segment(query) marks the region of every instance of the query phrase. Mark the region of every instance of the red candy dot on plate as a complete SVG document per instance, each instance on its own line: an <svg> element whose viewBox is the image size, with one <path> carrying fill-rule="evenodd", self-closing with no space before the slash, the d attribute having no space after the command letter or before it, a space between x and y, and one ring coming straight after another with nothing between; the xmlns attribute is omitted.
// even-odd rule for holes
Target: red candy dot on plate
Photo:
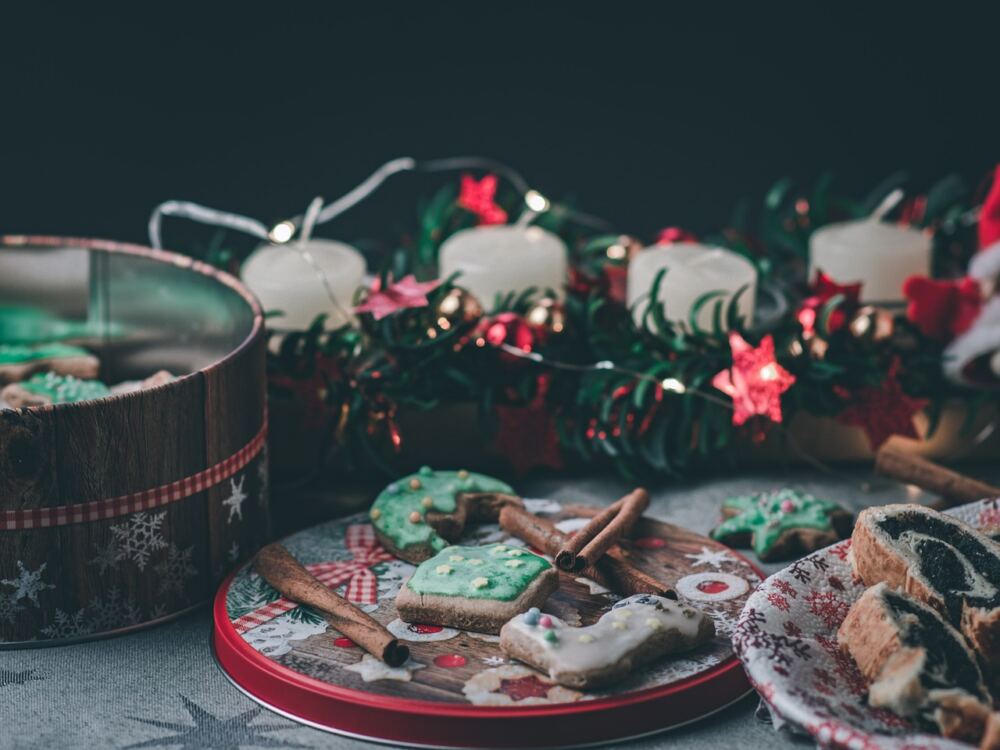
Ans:
<svg viewBox="0 0 1000 750"><path fill-rule="evenodd" d="M641 549L658 549L667 545L664 539L653 537L643 537L633 541L633 545Z"/></svg>
<svg viewBox="0 0 1000 750"><path fill-rule="evenodd" d="M444 630L442 626L424 624L414 623L407 626L409 631L419 634L429 634L438 633Z"/></svg>
<svg viewBox="0 0 1000 750"><path fill-rule="evenodd" d="M333 642L336 647L345 648L349 648L357 646L352 640L346 637L337 637Z"/></svg>
<svg viewBox="0 0 1000 750"><path fill-rule="evenodd" d="M709 580L701 582L696 585L696 588L701 591L708 594L715 594L723 592L729 588L729 584L718 580Z"/></svg>
<svg viewBox="0 0 1000 750"><path fill-rule="evenodd" d="M467 665L467 660L464 656L457 654L446 654L435 657L434 662L435 665L442 668L458 668Z"/></svg>
<svg viewBox="0 0 1000 750"><path fill-rule="evenodd" d="M551 617L547 615L542 615L538 621L539 625L544 628L552 628L552 622Z"/></svg>

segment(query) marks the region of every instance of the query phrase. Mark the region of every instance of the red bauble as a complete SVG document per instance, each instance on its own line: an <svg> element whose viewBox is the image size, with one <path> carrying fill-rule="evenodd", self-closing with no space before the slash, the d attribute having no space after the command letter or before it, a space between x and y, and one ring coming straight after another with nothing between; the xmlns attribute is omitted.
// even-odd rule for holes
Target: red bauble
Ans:
<svg viewBox="0 0 1000 750"><path fill-rule="evenodd" d="M839 284L829 276L821 271L817 271L816 277L810 286L810 296L803 300L796 317L806 333L814 333L816 322L820 309L832 298L837 295L842 295L845 299L845 303L832 312L827 321L828 332L832 333L840 329L847 321L847 311L852 310L858 306L860 297L861 283Z"/></svg>

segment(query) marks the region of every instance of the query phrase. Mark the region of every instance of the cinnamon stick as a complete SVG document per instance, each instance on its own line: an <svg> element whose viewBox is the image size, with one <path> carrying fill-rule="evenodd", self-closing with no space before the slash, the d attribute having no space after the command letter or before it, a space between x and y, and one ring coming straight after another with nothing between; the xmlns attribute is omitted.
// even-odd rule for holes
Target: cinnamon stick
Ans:
<svg viewBox="0 0 1000 750"><path fill-rule="evenodd" d="M879 473L905 483L914 485L944 498L946 502L942 507L949 507L989 497L1000 497L1000 489L949 469L922 457L911 454L886 444L877 451L875 462L875 470Z"/></svg>
<svg viewBox="0 0 1000 750"><path fill-rule="evenodd" d="M593 517L584 528L568 539L555 557L556 563L562 570L575 571L594 565L618 540L627 535L649 505L649 495L643 488L637 488Z"/></svg>
<svg viewBox="0 0 1000 750"><path fill-rule="evenodd" d="M352 603L341 597L318 580L301 565L283 545L275 543L265 547L257 553L254 564L257 572L285 597L300 604L305 604L321 612L332 626L370 653L393 667L402 665L409 657L409 648L402 644L383 626Z"/></svg>
<svg viewBox="0 0 1000 750"><path fill-rule="evenodd" d="M628 596L638 594L668 595L672 593L671 589L628 562L620 549L614 547L593 565L582 570L580 574L615 592ZM540 518L517 506L507 506L500 511L500 525L504 530L549 555L555 555L560 551L569 537L548 521Z"/></svg>

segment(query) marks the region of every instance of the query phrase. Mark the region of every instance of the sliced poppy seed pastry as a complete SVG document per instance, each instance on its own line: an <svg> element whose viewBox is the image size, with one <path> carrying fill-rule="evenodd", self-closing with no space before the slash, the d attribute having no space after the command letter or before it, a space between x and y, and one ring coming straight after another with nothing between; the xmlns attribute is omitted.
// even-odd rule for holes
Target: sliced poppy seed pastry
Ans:
<svg viewBox="0 0 1000 750"><path fill-rule="evenodd" d="M1000 545L959 520L921 506L900 504L866 509L860 514L853 534L850 555L854 571L869 586L883 581L934 607L963 633L979 656L991 667L1000 666Z"/></svg>
<svg viewBox="0 0 1000 750"><path fill-rule="evenodd" d="M852 606L837 635L839 645L851 655L866 678L870 680L869 702L873 707L886 708L923 726L941 730L947 725L954 732L955 717L964 715L972 704L988 709L992 702L974 654L957 630L944 620L938 611L881 582L867 590Z"/></svg>
<svg viewBox="0 0 1000 750"><path fill-rule="evenodd" d="M663 597L641 594L619 601L593 625L574 628L558 618L533 609L510 620L502 627L500 646L505 653L547 674L550 679L565 686L586 689L609 685L625 677L634 670L669 654L688 651L709 640L715 635L714 623L709 616L693 608Z"/></svg>
<svg viewBox="0 0 1000 750"><path fill-rule="evenodd" d="M477 547L448 547L418 566L413 576L401 587L395 602L399 617L406 622L439 625L496 634L509 619L533 606L541 606L558 587L558 572L547 560L522 548L498 544Z"/></svg>
<svg viewBox="0 0 1000 750"><path fill-rule="evenodd" d="M71 375L77 378L90 379L97 377L100 365L99 360L93 354L79 347L58 343L27 345L0 344L0 384L21 381L38 372L51 371L61 375Z"/></svg>
<svg viewBox="0 0 1000 750"><path fill-rule="evenodd" d="M374 501L370 514L372 524L382 545L395 556L412 563L424 561L457 540L468 522L497 522L501 508L504 504L521 502L510 486L489 476L465 471L436 471L424 465L418 472L388 485Z"/></svg>

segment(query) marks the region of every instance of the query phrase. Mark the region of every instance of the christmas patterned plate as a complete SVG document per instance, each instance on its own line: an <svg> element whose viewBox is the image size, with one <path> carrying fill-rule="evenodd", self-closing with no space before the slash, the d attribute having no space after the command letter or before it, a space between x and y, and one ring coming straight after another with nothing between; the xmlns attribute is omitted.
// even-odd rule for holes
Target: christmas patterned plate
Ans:
<svg viewBox="0 0 1000 750"><path fill-rule="evenodd" d="M739 613L761 576L750 563L721 544L666 523L644 518L624 546L637 566L677 589L680 598L712 615L719 635L695 651L648 665L607 691L584 693L557 685L499 651L498 637L427 625L408 625L397 618L393 598L415 567L390 555L377 542L366 515L358 515L305 530L285 540L286 547L320 579L370 613L410 646L412 658L400 668L389 668L334 631L313 611L284 600L246 565L223 584L215 600L214 645L218 661L233 683L256 701L294 719L331 731L402 746L561 747L591 744L644 735L694 721L727 706L747 694L750 688L729 640ZM587 578L561 573L561 586L543 609L574 625L594 623L619 598ZM587 522L551 500L526 500L529 510L552 519L564 532L578 529ZM503 542L511 546L523 544L492 525L472 528L462 544Z"/></svg>
<svg viewBox="0 0 1000 750"><path fill-rule="evenodd" d="M854 581L847 555L851 545L849 539L809 555L770 577L750 596L736 626L733 642L751 680L778 719L809 732L821 747L854 750L968 750L969 746L936 736L916 733L910 724L887 710L870 708L866 701L866 682L851 658L837 648L836 632L853 602L865 591L864 584ZM996 526L1000 520L1000 508L997 500L984 500L947 511L976 527Z"/></svg>

